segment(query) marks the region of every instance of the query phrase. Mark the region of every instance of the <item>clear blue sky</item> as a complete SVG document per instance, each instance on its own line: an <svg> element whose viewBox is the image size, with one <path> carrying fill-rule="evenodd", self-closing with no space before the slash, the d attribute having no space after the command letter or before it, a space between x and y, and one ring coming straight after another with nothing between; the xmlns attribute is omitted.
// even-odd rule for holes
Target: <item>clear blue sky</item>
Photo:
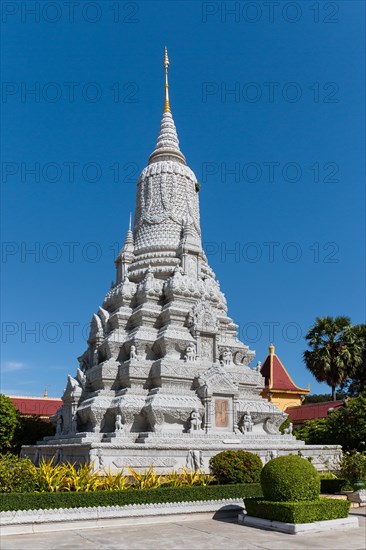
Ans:
<svg viewBox="0 0 366 550"><path fill-rule="evenodd" d="M200 199L203 241L209 260L228 299L229 314L240 326L240 338L257 352L257 359L264 361L270 341L297 384L305 388L310 382L313 393L325 393L328 387L317 384L302 362L305 334L317 315L349 315L354 323L364 322L364 65L365 3L360 1L274 3L271 8L264 2L117 2L80 2L68 6L61 2L2 2L2 191L3 195L2 302L2 391L9 394L41 395L46 385L51 396L61 396L67 374L76 372L77 358L86 348L87 325L116 275L113 262L128 225L129 212L135 208L136 180L155 144L163 105L163 46L169 46L172 108L182 150L201 184Z"/></svg>

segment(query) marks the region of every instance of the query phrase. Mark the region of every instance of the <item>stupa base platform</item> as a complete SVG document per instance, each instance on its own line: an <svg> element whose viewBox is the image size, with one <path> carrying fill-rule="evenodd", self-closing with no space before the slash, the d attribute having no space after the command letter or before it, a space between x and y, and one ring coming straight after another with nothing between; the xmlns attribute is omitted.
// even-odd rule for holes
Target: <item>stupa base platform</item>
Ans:
<svg viewBox="0 0 366 550"><path fill-rule="evenodd" d="M75 434L74 441L71 437L65 438L49 439L34 446L23 446L21 455L29 457L37 466L42 459L49 460L54 457L55 463L68 461L77 463L94 462L94 469L109 469L113 472L128 467L144 471L152 465L159 473L167 473L173 470L178 471L184 467L194 470L209 471L209 461L211 457L225 450L245 450L258 454L264 464L279 455L298 454L311 460L313 464L320 472L339 460L341 448L337 446L306 445L292 436L275 435L269 436L227 433L213 434L170 434L142 433L111 438L108 434L89 434L90 441L85 434L83 442L79 442L80 434ZM134 435L136 441L131 440Z"/></svg>

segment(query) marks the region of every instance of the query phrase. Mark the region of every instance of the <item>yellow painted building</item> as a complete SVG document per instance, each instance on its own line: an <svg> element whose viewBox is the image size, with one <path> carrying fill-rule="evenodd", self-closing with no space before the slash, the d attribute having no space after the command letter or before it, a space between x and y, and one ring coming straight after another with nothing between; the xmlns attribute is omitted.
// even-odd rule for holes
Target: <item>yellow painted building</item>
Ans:
<svg viewBox="0 0 366 550"><path fill-rule="evenodd" d="M276 354L274 345L270 343L269 350L269 354L266 358L261 368L261 373L265 380L265 386L261 394L266 399L277 406L284 411L290 407L301 405L305 395L310 394L310 384L307 389L296 386L283 364Z"/></svg>

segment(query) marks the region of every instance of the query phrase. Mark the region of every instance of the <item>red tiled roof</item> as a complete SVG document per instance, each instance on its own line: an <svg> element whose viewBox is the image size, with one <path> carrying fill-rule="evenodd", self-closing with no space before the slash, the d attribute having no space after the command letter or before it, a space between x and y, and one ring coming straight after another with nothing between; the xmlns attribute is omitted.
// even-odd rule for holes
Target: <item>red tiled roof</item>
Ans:
<svg viewBox="0 0 366 550"><path fill-rule="evenodd" d="M318 403L308 404L297 406L287 408L285 412L289 415L291 421L295 423L302 423L308 420L316 418L323 418L327 417L329 409L337 409L343 406L345 401L341 400L338 401L330 401Z"/></svg>
<svg viewBox="0 0 366 550"><path fill-rule="evenodd" d="M11 400L21 414L26 415L32 415L43 416L48 417L56 413L57 410L61 407L62 403L61 399L44 398L22 397L15 397L9 396Z"/></svg>
<svg viewBox="0 0 366 550"><path fill-rule="evenodd" d="M269 389L278 390L290 391L302 393L309 393L309 390L301 388L295 385L283 364L274 352L274 346L270 345L270 352L261 368L261 373L265 378L265 384Z"/></svg>

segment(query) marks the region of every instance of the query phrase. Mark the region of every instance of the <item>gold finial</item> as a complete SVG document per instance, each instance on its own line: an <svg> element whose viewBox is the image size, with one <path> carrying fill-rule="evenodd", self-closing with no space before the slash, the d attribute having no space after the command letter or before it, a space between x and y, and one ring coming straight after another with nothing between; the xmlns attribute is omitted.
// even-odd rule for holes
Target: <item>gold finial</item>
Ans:
<svg viewBox="0 0 366 550"><path fill-rule="evenodd" d="M48 391L46 385L44 389L44 394L43 396L44 398L48 398Z"/></svg>
<svg viewBox="0 0 366 550"><path fill-rule="evenodd" d="M169 92L168 75L168 71L170 63L169 62L167 47L165 47L164 61L165 73L165 96L164 109L164 113L167 112L171 112L169 100Z"/></svg>
<svg viewBox="0 0 366 550"><path fill-rule="evenodd" d="M269 346L269 351L270 355L274 355L275 349L274 345L271 343Z"/></svg>

